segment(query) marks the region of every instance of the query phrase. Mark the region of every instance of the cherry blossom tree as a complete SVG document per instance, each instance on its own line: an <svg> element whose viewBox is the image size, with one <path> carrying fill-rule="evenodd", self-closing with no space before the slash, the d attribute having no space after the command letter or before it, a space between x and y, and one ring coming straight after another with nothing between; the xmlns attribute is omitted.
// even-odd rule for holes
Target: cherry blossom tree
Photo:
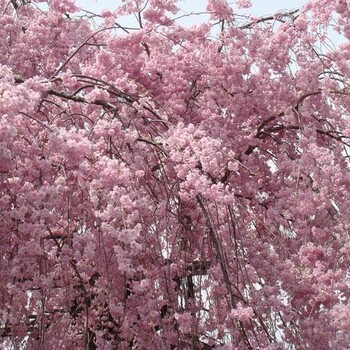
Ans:
<svg viewBox="0 0 350 350"><path fill-rule="evenodd" d="M208 0L206 17L192 26L180 24L183 15L176 0L124 0L118 9L95 14L79 10L71 0L0 0L0 347L4 349L195 349L319 350L348 348L350 343L350 194L349 150L350 124L350 5L344 0L313 0L300 9L259 18L241 14L249 12L249 0L236 0L234 7L223 0ZM137 27L120 25L120 18L131 15L136 17ZM344 43L334 46L329 38L330 32L342 35Z"/></svg>

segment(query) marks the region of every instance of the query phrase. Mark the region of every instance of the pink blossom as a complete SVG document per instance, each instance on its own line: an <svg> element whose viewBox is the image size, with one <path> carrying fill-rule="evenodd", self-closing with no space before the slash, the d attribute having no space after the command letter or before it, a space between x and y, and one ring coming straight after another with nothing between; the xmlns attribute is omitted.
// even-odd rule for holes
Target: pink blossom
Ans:
<svg viewBox="0 0 350 350"><path fill-rule="evenodd" d="M236 0L236 4L237 4L239 8L248 8L252 6L251 1L252 0Z"/></svg>
<svg viewBox="0 0 350 350"><path fill-rule="evenodd" d="M230 314L233 318L243 322L248 322L254 315L254 313L252 307L248 306L249 307L244 307L240 302L236 305L238 306L234 309L232 309Z"/></svg>
<svg viewBox="0 0 350 350"><path fill-rule="evenodd" d="M335 31L344 38L350 37L349 2L342 0L310 0L297 12L283 11L256 19L238 9L251 7L251 1L208 0L204 5L209 15L184 13L180 0L127 0L98 14L79 12L73 0L23 1L0 0L0 291L0 348L57 349L239 349L345 349L349 348L350 180L349 170L350 102L350 47L348 43L329 45Z"/></svg>

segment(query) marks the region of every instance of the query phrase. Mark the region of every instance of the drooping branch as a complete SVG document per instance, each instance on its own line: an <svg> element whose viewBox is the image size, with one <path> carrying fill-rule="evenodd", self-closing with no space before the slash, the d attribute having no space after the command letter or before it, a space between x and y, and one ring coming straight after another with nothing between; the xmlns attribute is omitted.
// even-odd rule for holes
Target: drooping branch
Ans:
<svg viewBox="0 0 350 350"><path fill-rule="evenodd" d="M117 27L115 26L110 27L102 28L91 34L84 40L84 42L79 45L73 52L57 69L50 78L49 81L53 81L58 74L63 70L74 57L88 42L89 40L93 38L98 34L104 31L116 29Z"/></svg>
<svg viewBox="0 0 350 350"><path fill-rule="evenodd" d="M269 16L265 16L258 18L243 25L238 28L243 29L241 30L250 29L256 25L260 23L263 23L275 20L284 23L286 19L290 19L293 21L299 16L293 16L300 11L298 9L290 11L277 12L276 14Z"/></svg>
<svg viewBox="0 0 350 350"><path fill-rule="evenodd" d="M217 256L218 261L220 265L223 275L226 287L229 294L230 300L230 307L235 308L237 304L237 300L238 296L234 295L233 290L232 292L231 284L228 273L225 260L226 260L223 254L222 248L210 218L210 215L204 203L202 196L199 193L196 197L199 205L203 214L206 224L210 240L214 245Z"/></svg>

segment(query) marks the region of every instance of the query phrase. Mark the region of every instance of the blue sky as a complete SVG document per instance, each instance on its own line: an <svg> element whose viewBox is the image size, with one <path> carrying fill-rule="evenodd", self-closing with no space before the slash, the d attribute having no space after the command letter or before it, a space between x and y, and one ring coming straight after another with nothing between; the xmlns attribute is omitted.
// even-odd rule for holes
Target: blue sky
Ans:
<svg viewBox="0 0 350 350"><path fill-rule="evenodd" d="M251 15L255 17L266 15L270 15L282 10L289 10L299 8L306 4L308 0L269 0L265 1L259 0L252 0L253 8L239 10L238 13L245 15ZM102 9L115 10L120 5L122 4L122 0L76 0L77 5L83 9L95 13L99 13ZM183 12L178 15L185 15L186 13L197 12L204 12L206 8L207 0L180 0L179 3ZM209 17L204 15L199 16L183 17L180 22L183 25L192 25L196 23L202 23ZM118 23L127 27L139 27L133 16L129 16L119 19L118 18ZM235 0L228 0L229 3L234 7Z"/></svg>
<svg viewBox="0 0 350 350"><path fill-rule="evenodd" d="M253 6L251 9L241 11L244 13L250 14L254 16L258 16L270 14L274 13L280 10L293 9L298 8L304 5L308 0L288 0L290 1L282 0L269 0L265 1L257 0L252 0ZM77 4L82 8L94 12L98 12L103 9L114 9L121 4L121 0L76 0ZM206 5L206 0L183 0L179 2L184 10L189 12L194 11L194 12L203 11ZM234 3L234 1L229 1L229 3Z"/></svg>
<svg viewBox="0 0 350 350"><path fill-rule="evenodd" d="M252 0L252 8L239 10L238 13L246 15L251 15L255 17L266 15L270 15L280 11L290 10L299 8L306 4L309 0ZM104 9L114 10L120 5L122 4L122 0L76 0L77 5L86 10L97 13ZM208 0L180 0L179 3L183 12L179 15L192 12L204 12ZM181 20L181 24L185 25L189 25L205 21L205 17L201 16L195 16L187 17ZM133 27L139 27L133 17L129 15L129 17L118 19L118 22L123 25ZM341 37L332 30L329 32L330 38L335 45L338 45L345 42L345 39ZM228 0L228 2L234 6L235 0Z"/></svg>

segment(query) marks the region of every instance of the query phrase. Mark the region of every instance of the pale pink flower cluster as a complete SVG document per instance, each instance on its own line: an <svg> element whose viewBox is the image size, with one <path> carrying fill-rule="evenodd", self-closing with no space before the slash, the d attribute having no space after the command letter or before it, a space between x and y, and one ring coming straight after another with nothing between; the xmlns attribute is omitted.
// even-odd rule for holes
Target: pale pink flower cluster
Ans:
<svg viewBox="0 0 350 350"><path fill-rule="evenodd" d="M233 19L232 15L233 15L232 9L229 5L226 0L209 0L208 2L207 9L211 14L211 18L216 19L221 18L229 21Z"/></svg>
<svg viewBox="0 0 350 350"><path fill-rule="evenodd" d="M348 349L350 342L350 237L349 154L350 118L350 44L329 46L330 27L346 38L350 37L349 3L344 0L311 0L297 13L282 12L262 18L242 17L232 7L248 8L251 1L208 0L206 5L210 17L198 15L198 25L182 25L181 2L173 0L123 0L121 6L97 14L80 12L72 0L28 1L0 1L0 348L37 349L252 349L281 350ZM132 26L124 27L124 14L136 19Z"/></svg>
<svg viewBox="0 0 350 350"><path fill-rule="evenodd" d="M243 304L239 302L236 308L231 310L230 316L233 318L243 322L249 322L250 319L254 316L254 312L252 308L253 307L248 306L246 307L242 305Z"/></svg>
<svg viewBox="0 0 350 350"><path fill-rule="evenodd" d="M236 3L239 8L248 8L252 6L251 0L236 0Z"/></svg>

